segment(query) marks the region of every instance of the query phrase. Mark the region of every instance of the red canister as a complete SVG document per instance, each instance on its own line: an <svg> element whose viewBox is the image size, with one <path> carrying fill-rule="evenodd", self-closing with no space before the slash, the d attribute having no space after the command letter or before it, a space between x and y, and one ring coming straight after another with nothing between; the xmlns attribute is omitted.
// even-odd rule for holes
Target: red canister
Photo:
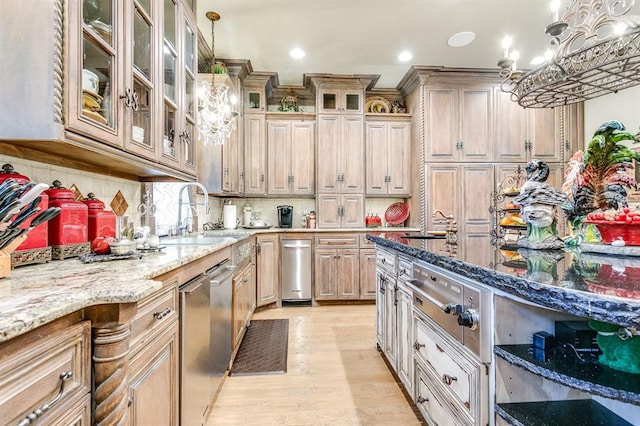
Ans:
<svg viewBox="0 0 640 426"><path fill-rule="evenodd" d="M60 181L55 180L49 190L45 191L49 197L49 205L52 207L61 207L60 214L54 218L48 221L49 227L49 244L52 246L64 246L84 243L88 243L88 206L82 202L75 200L74 193L70 190L63 187Z"/></svg>
<svg viewBox="0 0 640 426"><path fill-rule="evenodd" d="M111 211L105 210L105 205L103 202L96 198L94 193L89 193L87 197L82 202L88 206L88 236L89 242L93 241L96 237L116 237L116 215Z"/></svg>
<svg viewBox="0 0 640 426"><path fill-rule="evenodd" d="M16 251L25 250L39 249L48 247L48 224L45 222L30 230L26 235L27 237L25 241L16 248ZM4 164L0 173L0 183L10 178L14 180L21 185L31 182L29 178L16 172L11 164ZM40 194L41 200L38 206L41 212L48 208L48 202L49 198L45 193ZM38 215L34 215L19 226L21 229L25 229L29 227L33 218Z"/></svg>

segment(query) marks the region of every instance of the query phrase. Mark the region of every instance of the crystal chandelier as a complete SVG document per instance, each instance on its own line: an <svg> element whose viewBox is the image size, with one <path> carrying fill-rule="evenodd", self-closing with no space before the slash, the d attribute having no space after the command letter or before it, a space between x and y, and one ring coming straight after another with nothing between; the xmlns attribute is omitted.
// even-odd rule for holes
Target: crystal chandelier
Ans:
<svg viewBox="0 0 640 426"><path fill-rule="evenodd" d="M550 46L540 67L525 72L516 68L517 53L510 50L510 39L506 38L503 42L505 56L497 62L504 80L500 90L511 94L512 99L524 107L554 107L584 101L640 84L640 16L628 15L636 0L572 0L559 20L559 0L551 0L553 22L547 25L545 32L551 37Z"/></svg>
<svg viewBox="0 0 640 426"><path fill-rule="evenodd" d="M216 64L215 60L214 35L214 23L220 19L220 15L215 12L207 12L206 16L211 22L211 34L212 40L211 47L212 51L211 70L211 81L205 80L201 82L198 92L199 104L198 111L197 124L200 136L205 144L218 145L222 145L231 135L236 128L236 119L238 112L234 111L232 107L232 103L234 97L229 95L230 87L224 82L229 77L225 74L216 74L216 70L226 71L223 66Z"/></svg>

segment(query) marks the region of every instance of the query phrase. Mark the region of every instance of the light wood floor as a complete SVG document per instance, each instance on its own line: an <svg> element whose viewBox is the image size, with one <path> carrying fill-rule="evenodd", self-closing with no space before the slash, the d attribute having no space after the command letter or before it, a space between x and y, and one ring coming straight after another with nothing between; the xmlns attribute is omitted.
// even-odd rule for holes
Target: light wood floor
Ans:
<svg viewBox="0 0 640 426"><path fill-rule="evenodd" d="M229 425L415 425L425 424L417 417L375 346L375 305L337 305L316 307L306 306L286 306L282 308L265 310L255 314L253 319L289 318L288 369L287 374L227 377L217 397L206 426Z"/></svg>

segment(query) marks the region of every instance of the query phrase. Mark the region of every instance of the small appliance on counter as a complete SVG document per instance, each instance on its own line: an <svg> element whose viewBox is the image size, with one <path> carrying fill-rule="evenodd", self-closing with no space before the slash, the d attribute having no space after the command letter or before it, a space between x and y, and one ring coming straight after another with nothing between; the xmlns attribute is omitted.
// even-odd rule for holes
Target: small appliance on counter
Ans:
<svg viewBox="0 0 640 426"><path fill-rule="evenodd" d="M90 244L88 236L88 207L85 203L75 200L74 192L63 187L60 181L55 180L50 188L45 191L49 197L49 205L52 207L59 207L61 210L59 215L48 222L49 243L52 248L52 258L58 260L62 260L66 258L79 256L90 253Z"/></svg>
<svg viewBox="0 0 640 426"><path fill-rule="evenodd" d="M243 226L251 226L253 210L251 206L247 203L246 203L243 208Z"/></svg>
<svg viewBox="0 0 640 426"><path fill-rule="evenodd" d="M51 248L48 241L48 224L44 222L29 230L24 241L11 253L11 268L26 265L51 261ZM24 185L30 182L29 178L16 172L11 164L4 164L0 173L0 183L4 182L8 179L12 179L20 185ZM49 198L44 192L39 195L41 199L37 207L43 212L49 207ZM30 228L35 215L24 221L20 226L21 230Z"/></svg>
<svg viewBox="0 0 640 426"><path fill-rule="evenodd" d="M89 193L87 197L82 202L88 206L88 238L89 242L93 241L96 237L116 237L116 215L111 211L105 210L105 203L96 198L94 193Z"/></svg>
<svg viewBox="0 0 640 426"><path fill-rule="evenodd" d="M223 206L223 223L224 229L236 229L238 224L237 211L237 207L229 202L231 201L225 201L225 204Z"/></svg>
<svg viewBox="0 0 640 426"><path fill-rule="evenodd" d="M281 228L292 228L293 212L293 207L289 205L283 205L277 206L278 216L278 226Z"/></svg>

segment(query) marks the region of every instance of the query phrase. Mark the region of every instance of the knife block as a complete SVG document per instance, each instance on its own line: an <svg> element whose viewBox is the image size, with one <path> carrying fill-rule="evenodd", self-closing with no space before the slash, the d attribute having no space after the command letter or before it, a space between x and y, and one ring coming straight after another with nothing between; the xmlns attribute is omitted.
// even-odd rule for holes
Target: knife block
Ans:
<svg viewBox="0 0 640 426"><path fill-rule="evenodd" d="M0 278L3 278L9 275L11 271L11 255L16 248L26 240L27 235L23 235L16 238L9 244L0 251Z"/></svg>

